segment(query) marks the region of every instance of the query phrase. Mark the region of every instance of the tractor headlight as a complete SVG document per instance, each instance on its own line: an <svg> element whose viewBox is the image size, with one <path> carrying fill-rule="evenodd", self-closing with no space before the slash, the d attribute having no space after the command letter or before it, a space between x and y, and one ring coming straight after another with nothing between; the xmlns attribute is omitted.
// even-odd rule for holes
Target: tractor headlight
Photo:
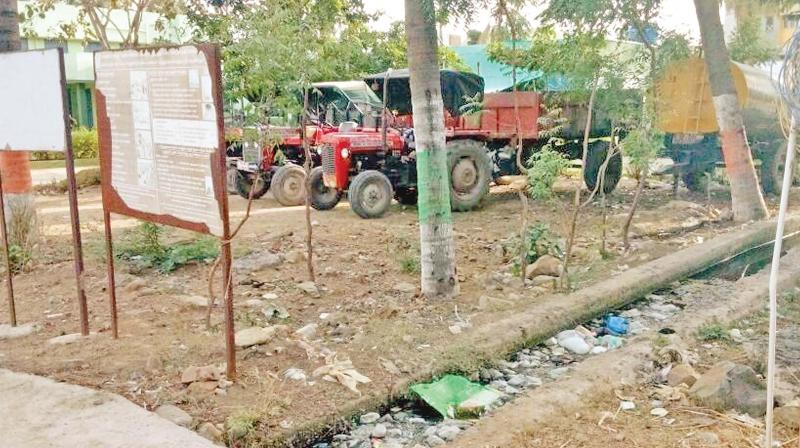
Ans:
<svg viewBox="0 0 800 448"><path fill-rule="evenodd" d="M341 148L340 154L342 158L348 158L350 154L350 152L348 148L343 148L342 150Z"/></svg>

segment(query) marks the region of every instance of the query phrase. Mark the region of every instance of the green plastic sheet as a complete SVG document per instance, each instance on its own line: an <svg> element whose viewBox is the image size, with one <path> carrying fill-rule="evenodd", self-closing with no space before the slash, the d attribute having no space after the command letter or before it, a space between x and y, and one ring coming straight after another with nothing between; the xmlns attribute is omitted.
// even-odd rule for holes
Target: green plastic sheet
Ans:
<svg viewBox="0 0 800 448"><path fill-rule="evenodd" d="M439 379L430 383L424 383L411 386L410 390L445 418L451 418L456 417L456 411L459 405L469 399L479 395L485 396L487 395L499 397L500 393L493 389L470 381L465 377L454 375L446 375Z"/></svg>

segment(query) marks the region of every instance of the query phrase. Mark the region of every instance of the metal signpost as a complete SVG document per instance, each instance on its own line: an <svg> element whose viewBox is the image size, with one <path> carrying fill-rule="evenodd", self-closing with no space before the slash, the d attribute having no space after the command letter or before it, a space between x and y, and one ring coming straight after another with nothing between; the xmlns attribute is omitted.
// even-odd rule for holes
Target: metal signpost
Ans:
<svg viewBox="0 0 800 448"><path fill-rule="evenodd" d="M156 47L132 50L114 50L95 53L96 94L104 216L108 263L109 296L113 337L118 338L117 312L112 241L111 212L144 220L220 237L224 284L225 330L228 379L234 379L236 371L233 314L233 289L231 279L230 229L226 182L226 164L220 64L218 47L208 44L182 46Z"/></svg>
<svg viewBox="0 0 800 448"><path fill-rule="evenodd" d="M84 268L77 198L77 183L75 177L70 118L68 108L63 50L57 49L0 53L0 103L10 107L0 108L0 150L13 151L64 152L73 242L74 264L80 319L81 335L89 335L88 312L84 282ZM13 286L13 271L9 254L9 246L5 216L5 198L3 194L2 176L0 176L0 230L5 257L8 298L12 325L16 325L16 315Z"/></svg>

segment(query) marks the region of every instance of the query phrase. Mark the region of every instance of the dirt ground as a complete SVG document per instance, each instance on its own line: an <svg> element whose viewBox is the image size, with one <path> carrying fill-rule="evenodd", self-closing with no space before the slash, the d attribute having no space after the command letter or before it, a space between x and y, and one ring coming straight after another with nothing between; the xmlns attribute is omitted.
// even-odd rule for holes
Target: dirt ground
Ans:
<svg viewBox="0 0 800 448"><path fill-rule="evenodd" d="M304 250L303 208L281 208L270 198L254 202L254 214L234 243L235 258L270 251L288 258L278 266L235 278L236 329L272 324L284 326L270 343L238 351L240 382L221 393L183 386L179 378L186 367L223 363L222 308L214 308L211 331L205 328L205 308L182 300L187 295L207 296L209 264L189 265L167 275L151 270L143 271L124 261L117 263L120 340L111 339L99 190L89 189L79 196L87 265L86 280L92 337L65 345L47 344L49 338L79 331L65 196L42 196L37 199L43 237L32 267L15 278L18 318L21 323L35 322L40 330L24 338L0 340L0 366L120 394L149 410L163 403L175 403L202 422L223 423L228 416L245 411L255 413L260 434L288 431L319 418L334 415L358 396L341 385L312 377L312 372L330 359L351 360L356 369L372 381L359 386L360 395L382 397L393 395L397 379L436 363L450 342L460 337L448 328L458 322L469 322L472 329L519 309L535 306L537 295L545 294L550 286L526 286L510 279L492 281L494 274L508 272L513 255L502 247L519 233L521 208L515 194L495 191L480 210L454 215L461 295L452 302L426 302L413 292L405 292L403 283L417 285L418 228L415 209L394 205L388 216L376 221L361 220L344 205L330 212L313 212L315 263L321 295L315 299L296 286L308 278L300 253ZM571 274L576 289L687 245L699 243L733 227L725 218L726 193L712 195L715 222L698 219L698 210L706 207L706 198L681 189L679 199L697 203L672 202L671 185L655 181L645 192L638 233L650 235L634 239L634 252L622 256L619 227L633 195L634 182L626 178L609 200L608 255L600 256L601 213L598 205L589 206L581 218ZM556 238L565 238L570 195L562 192L550 203L532 203L528 221L546 223ZM591 446L637 446L612 442L616 434L603 432L587 422L584 436ZM136 221L115 216L115 237L123 240ZM293 332L310 323L318 324L317 334L305 341ZM246 201L232 196L233 223L241 218ZM285 372L292 367L304 370L308 381L285 380ZM173 242L195 238L190 233L168 230L164 240ZM271 305L286 312L289 317L268 319L261 310ZM568 412L553 428L575 427L574 414ZM519 446L559 446L555 439L540 445L534 437ZM254 307L247 302L269 293L277 295ZM575 182L564 178L558 188L564 192ZM9 320L5 307L0 307L0 323ZM631 427L652 425L645 416ZM580 413L588 419L594 408ZM598 397L597 410L603 406L603 397Z"/></svg>

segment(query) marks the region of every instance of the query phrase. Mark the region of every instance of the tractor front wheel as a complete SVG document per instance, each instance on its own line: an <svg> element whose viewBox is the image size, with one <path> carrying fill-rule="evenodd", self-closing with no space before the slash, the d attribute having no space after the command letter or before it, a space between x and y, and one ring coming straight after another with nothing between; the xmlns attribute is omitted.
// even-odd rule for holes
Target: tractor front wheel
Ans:
<svg viewBox="0 0 800 448"><path fill-rule="evenodd" d="M342 192L338 190L325 186L323 178L323 167L316 167L311 171L309 181L311 197L311 206L317 210L329 210L334 208L339 203L342 196Z"/></svg>
<svg viewBox="0 0 800 448"><path fill-rule="evenodd" d="M238 194L245 199L249 199L253 188L254 181L258 175L251 173L237 170L237 174L235 187ZM252 193L252 199L259 199L265 195L270 188L270 183L262 175L258 180L256 188Z"/></svg>
<svg viewBox="0 0 800 448"><path fill-rule="evenodd" d="M492 163L484 144L474 140L457 140L447 143L448 163L451 185L451 209L455 211L468 211L478 206L489 191L489 184L492 178Z"/></svg>
<svg viewBox="0 0 800 448"><path fill-rule="evenodd" d="M392 186L390 181L387 176L378 171L372 170L368 170L360 173L354 178L350 185L348 192L348 200L353 211L359 216L365 219L381 218L390 207L393 196Z"/></svg>
<svg viewBox="0 0 800 448"><path fill-rule="evenodd" d="M585 184L590 192L595 190L599 181L600 173L602 166L605 162L608 155L609 143L605 141L594 141L589 145L586 161L586 165L583 170ZM615 154L611 155L605 170L605 175L603 179L603 192L607 194L611 193L616 187L621 177L623 164L622 155L618 150Z"/></svg>
<svg viewBox="0 0 800 448"><path fill-rule="evenodd" d="M286 164L278 169L272 179L272 187L273 195L277 201L284 206L295 206L302 205L305 201L305 172L303 168L294 164Z"/></svg>

